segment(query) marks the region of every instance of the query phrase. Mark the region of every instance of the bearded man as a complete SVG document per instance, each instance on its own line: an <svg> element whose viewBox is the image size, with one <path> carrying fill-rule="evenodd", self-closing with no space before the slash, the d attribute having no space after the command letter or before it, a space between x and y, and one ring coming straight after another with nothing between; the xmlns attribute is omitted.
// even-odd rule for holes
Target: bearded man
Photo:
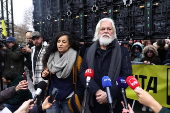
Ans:
<svg viewBox="0 0 170 113"><path fill-rule="evenodd" d="M126 78L132 74L132 72L131 61L130 61L128 49L122 46L119 46L116 34L116 30L115 25L113 20L109 18L102 18L98 23L96 27L95 34L93 40L94 42L89 49L88 48L82 62L79 74L79 76L84 87L86 86L86 80L84 75L86 70L86 69L90 68L94 70L94 76L92 80L91 78L89 85L89 89L88 91L90 96L89 101L89 108L91 112L92 113L109 113L110 110L107 98L107 94L105 90L102 85L102 80L103 76L109 76L109 79L110 77L112 83L112 87L110 87L110 92L112 97L113 103L113 108L114 113L121 113L122 111L123 106L121 104L122 97L121 95L121 91L117 88L116 83L116 78L120 76L126 79Z"/></svg>

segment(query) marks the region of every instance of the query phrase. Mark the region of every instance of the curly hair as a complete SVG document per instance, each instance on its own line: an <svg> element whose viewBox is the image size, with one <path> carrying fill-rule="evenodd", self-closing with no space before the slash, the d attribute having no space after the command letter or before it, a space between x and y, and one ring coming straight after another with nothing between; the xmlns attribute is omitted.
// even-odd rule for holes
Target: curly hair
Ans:
<svg viewBox="0 0 170 113"><path fill-rule="evenodd" d="M49 43L49 45L46 49L46 52L43 57L43 65L45 68L48 61L48 59L52 52L53 53L55 52L58 51L57 46L57 42L60 37L66 35L69 41L70 47L77 51L78 50L79 50L78 42L74 39L70 33L65 31L64 31L57 33L52 39Z"/></svg>

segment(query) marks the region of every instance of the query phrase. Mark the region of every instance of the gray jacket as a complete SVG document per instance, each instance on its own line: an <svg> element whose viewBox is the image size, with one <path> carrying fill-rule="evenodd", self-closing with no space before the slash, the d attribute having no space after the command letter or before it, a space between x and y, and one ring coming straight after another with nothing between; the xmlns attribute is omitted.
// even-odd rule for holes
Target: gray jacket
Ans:
<svg viewBox="0 0 170 113"><path fill-rule="evenodd" d="M2 110L4 108L3 103L17 94L16 89L15 91L15 86L11 86L13 87L10 87L0 92L0 110Z"/></svg>

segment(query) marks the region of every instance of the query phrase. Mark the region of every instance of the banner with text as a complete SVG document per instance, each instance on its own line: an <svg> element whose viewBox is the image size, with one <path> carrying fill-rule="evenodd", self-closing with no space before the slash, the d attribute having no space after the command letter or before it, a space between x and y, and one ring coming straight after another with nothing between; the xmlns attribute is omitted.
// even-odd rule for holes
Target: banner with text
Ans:
<svg viewBox="0 0 170 113"><path fill-rule="evenodd" d="M145 90L149 92L154 98L155 99L163 106L168 107L170 108L170 66L160 65L146 65L143 64L139 65L132 65L133 73L132 71L133 76L135 76L139 82L141 87ZM127 99L128 98L138 100L136 93L129 87L126 90Z"/></svg>

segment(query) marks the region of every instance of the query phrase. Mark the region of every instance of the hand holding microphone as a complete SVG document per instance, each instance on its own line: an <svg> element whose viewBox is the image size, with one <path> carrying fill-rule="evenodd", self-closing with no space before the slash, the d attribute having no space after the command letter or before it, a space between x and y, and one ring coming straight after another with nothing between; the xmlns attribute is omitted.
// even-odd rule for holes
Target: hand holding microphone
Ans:
<svg viewBox="0 0 170 113"><path fill-rule="evenodd" d="M44 81L42 81L38 83L36 93L35 91L35 95L32 102L30 103L33 104L34 102L41 93L44 89L45 91L46 86L47 88L47 83Z"/></svg>
<svg viewBox="0 0 170 113"><path fill-rule="evenodd" d="M133 76L128 76L130 77L127 77L126 81L130 87L131 88L132 88L137 95L138 97L138 101L142 104L149 107L155 112L161 112L159 111L163 108L162 107L150 94L141 88L139 88L140 85L137 79Z"/></svg>

